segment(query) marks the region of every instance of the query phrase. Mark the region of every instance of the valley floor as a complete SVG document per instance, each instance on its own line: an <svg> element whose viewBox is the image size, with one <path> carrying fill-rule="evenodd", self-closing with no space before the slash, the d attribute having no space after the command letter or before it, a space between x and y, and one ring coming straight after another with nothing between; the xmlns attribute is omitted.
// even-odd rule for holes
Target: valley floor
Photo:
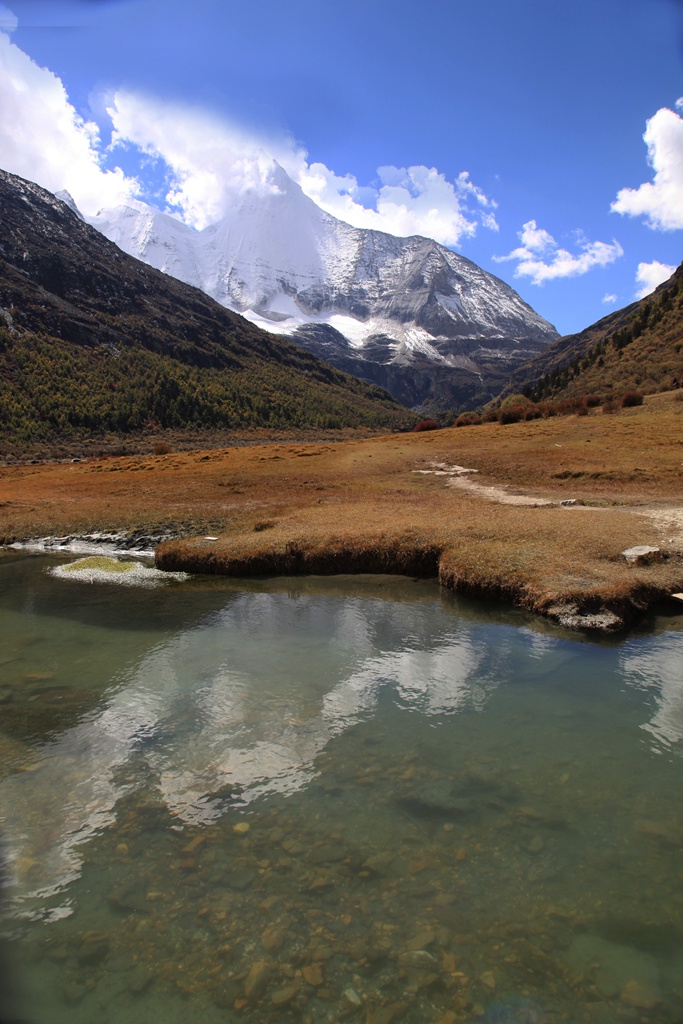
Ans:
<svg viewBox="0 0 683 1024"><path fill-rule="evenodd" d="M494 424L419 433L358 437L337 442L303 440L155 454L94 456L78 463L10 465L0 469L0 536L6 543L29 537L121 530L177 537L158 546L155 559L161 568L244 576L308 573L389 572L438 577L444 585L461 592L504 598L575 628L619 629L683 588L683 404L671 394L649 396L644 406L609 415L554 418L507 425ZM659 560L647 565L629 565L620 553L635 544L660 548Z"/></svg>
<svg viewBox="0 0 683 1024"><path fill-rule="evenodd" d="M95 434L25 442L0 436L0 467L5 466L51 462L70 462L74 460L153 454L161 447L168 452L184 452L272 443L337 441L381 435L384 431L367 428L352 428L330 429L312 428L308 430L253 428L238 430L191 429L187 430L154 428L137 433L121 434Z"/></svg>

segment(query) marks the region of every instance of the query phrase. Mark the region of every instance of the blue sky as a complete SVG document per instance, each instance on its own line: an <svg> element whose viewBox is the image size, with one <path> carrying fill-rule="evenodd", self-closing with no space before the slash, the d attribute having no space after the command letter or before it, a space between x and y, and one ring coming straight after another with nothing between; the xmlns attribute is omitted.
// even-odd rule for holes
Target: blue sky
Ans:
<svg viewBox="0 0 683 1024"><path fill-rule="evenodd" d="M269 160L276 158L321 206L351 222L403 234L427 233L512 284L531 305L563 333L579 330L657 283L683 258L683 117L683 4L677 0L449 0L323 3L306 0L240 0L8 0L0 14L0 165L53 189L67 187L87 214L132 194L174 212L199 228L221 215L237 192L264 186Z"/></svg>

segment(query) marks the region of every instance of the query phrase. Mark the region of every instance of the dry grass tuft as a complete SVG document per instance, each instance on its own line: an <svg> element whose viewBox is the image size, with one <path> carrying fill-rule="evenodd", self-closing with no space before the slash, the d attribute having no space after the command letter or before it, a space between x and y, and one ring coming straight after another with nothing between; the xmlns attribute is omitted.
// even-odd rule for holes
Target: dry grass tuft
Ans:
<svg viewBox="0 0 683 1024"><path fill-rule="evenodd" d="M395 574L428 578L437 576L441 548L413 533L395 536L382 534L359 537L330 536L305 540L292 540L261 547L222 543L207 551L205 543L197 539L165 542L157 548L156 563L159 568L173 570L182 564L186 571L212 573L236 577L305 574L323 575L347 573L368 573Z"/></svg>

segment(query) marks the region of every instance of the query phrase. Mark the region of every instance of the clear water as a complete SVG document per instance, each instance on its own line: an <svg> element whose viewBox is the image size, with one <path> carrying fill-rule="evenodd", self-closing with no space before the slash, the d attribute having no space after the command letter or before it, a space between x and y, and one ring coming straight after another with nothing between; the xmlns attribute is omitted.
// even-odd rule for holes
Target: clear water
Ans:
<svg viewBox="0 0 683 1024"><path fill-rule="evenodd" d="M371 577L240 582L199 578L150 590L56 579L46 572L55 559L6 555L0 558L0 810L10 883L5 918L7 969L0 1019L19 1014L8 991L20 980L24 1016L37 1024L269 1021L460 1022L482 1020L487 1024L636 1021L675 1024L683 1015L683 618L660 619L627 641L589 642L513 611L457 600L430 583Z"/></svg>

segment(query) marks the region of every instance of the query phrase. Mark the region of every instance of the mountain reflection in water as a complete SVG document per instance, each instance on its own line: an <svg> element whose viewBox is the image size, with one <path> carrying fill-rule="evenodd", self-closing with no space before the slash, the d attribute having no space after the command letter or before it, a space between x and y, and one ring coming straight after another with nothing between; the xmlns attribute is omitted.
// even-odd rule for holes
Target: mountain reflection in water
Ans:
<svg viewBox="0 0 683 1024"><path fill-rule="evenodd" d="M315 759L332 737L373 712L380 690L389 688L404 706L429 714L452 713L466 707L481 708L511 655L512 634L492 657L473 629L458 623L435 604L395 604L389 601L288 598L281 595L244 593L200 623L155 646L115 684L103 707L39 746L32 770L9 776L0 785L0 799L17 863L31 863L31 893L45 895L74 877L80 866L78 849L88 836L110 825L117 799L141 777L153 780L169 810L185 823L208 823L223 812L220 792L227 786L245 803L269 791L288 793L303 787L315 772ZM553 641L525 633L530 654ZM136 762L127 774L127 762Z"/></svg>
<svg viewBox="0 0 683 1024"><path fill-rule="evenodd" d="M222 1024L248 1016L257 1024L281 1019L391 1021L483 1021L528 1024L603 1024L621 1018L675 1024L683 1017L680 893L683 620L671 618L627 639L586 639L516 611L455 598L428 582L381 578L307 579L242 582L198 577L153 591L56 579L45 571L54 558L0 558L0 825L11 862L14 901L4 931L21 940L24 989L37 1024L147 1024L152 1020Z"/></svg>

